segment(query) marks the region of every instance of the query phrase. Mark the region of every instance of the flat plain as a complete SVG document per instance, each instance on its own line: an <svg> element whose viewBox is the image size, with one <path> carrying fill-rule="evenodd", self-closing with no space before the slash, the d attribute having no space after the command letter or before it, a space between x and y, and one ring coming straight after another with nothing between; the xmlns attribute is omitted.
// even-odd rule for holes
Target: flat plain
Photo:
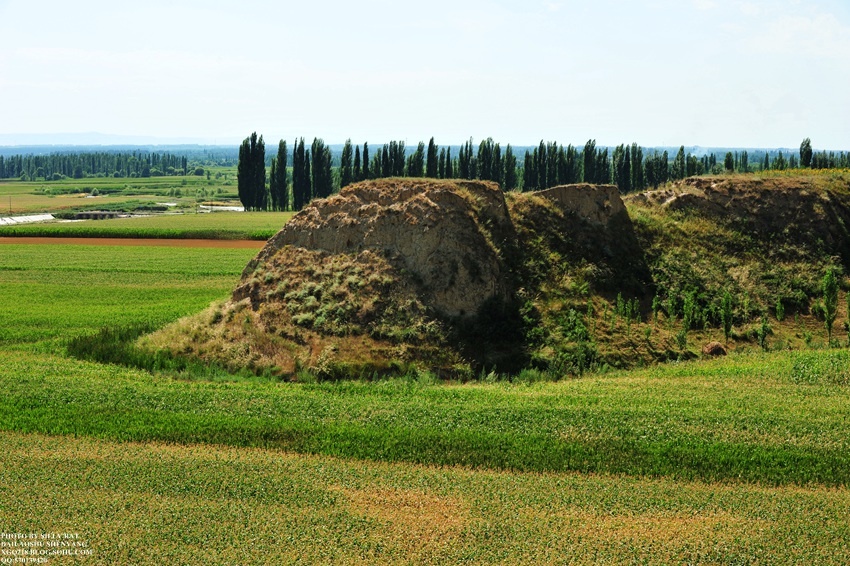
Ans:
<svg viewBox="0 0 850 566"><path fill-rule="evenodd" d="M0 296L7 298L0 312L0 431L0 531L77 531L95 551L86 563L239 562L414 563L798 563L843 564L850 561L850 503L847 490L850 393L843 380L841 352L823 351L736 355L726 359L599 374L552 383L519 378L511 382L436 383L425 374L369 382L291 383L259 377L203 380L189 373L158 373L73 359L65 353L66 340L110 326L163 325L226 298L254 250L147 247L45 246L7 244L0 247Z"/></svg>

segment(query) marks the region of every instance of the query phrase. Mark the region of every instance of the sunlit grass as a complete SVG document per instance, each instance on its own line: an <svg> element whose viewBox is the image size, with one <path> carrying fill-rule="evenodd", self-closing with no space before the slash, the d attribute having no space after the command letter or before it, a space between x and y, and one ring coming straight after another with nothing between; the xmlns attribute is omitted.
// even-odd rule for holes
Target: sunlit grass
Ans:
<svg viewBox="0 0 850 566"><path fill-rule="evenodd" d="M695 563L846 564L850 559L850 497L846 489L730 485L599 475L515 473L363 462L254 449L107 442L95 439L0 433L0 532L77 532L95 552L90 564L227 563L499 563L522 564L563 563Z"/></svg>
<svg viewBox="0 0 850 566"><path fill-rule="evenodd" d="M699 363L547 384L425 385L402 379L371 383L301 384L262 382L207 383L153 378L145 372L22 352L5 354L0 372L0 428L28 432L90 435L114 440L157 441L272 447L351 458L534 471L569 471L619 473L717 481L844 485L850 480L850 389L836 385L798 385L791 377L791 361L787 355L747 356L718 363Z"/></svg>
<svg viewBox="0 0 850 566"><path fill-rule="evenodd" d="M96 246L3 244L0 248L0 294L4 306L0 310L0 342L4 347L48 341L57 349L58 342L83 333L93 333L104 326L115 325L148 324L158 326L205 308L212 301L226 297L235 285L245 264L257 251L248 249L168 248L164 247L104 247Z"/></svg>
<svg viewBox="0 0 850 566"><path fill-rule="evenodd" d="M784 563L847 564L850 544L850 389L843 381L844 356L831 351L737 355L718 361L673 364L552 383L517 382L446 384L411 377L369 382L293 384L258 378L215 382L68 359L63 354L64 340L105 327L148 323L158 327L228 295L254 250L15 245L0 246L0 431L0 532L78 532L96 551L91 563L401 563Z"/></svg>

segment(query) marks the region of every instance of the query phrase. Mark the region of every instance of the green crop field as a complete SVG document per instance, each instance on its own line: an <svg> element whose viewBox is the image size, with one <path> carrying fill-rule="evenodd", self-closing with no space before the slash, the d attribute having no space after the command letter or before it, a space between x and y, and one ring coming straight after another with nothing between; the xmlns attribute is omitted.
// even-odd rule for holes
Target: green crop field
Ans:
<svg viewBox="0 0 850 566"><path fill-rule="evenodd" d="M158 238L180 238L225 239L233 240L242 239L266 240L278 232L294 213L288 212L216 212L204 213L170 214L131 218L123 218L103 220L87 220L69 223L46 223L0 226L0 236L81 237Z"/></svg>
<svg viewBox="0 0 850 566"><path fill-rule="evenodd" d="M203 308L213 300L225 297L235 284L244 265L257 251L248 249L225 249L6 244L0 246L0 294L3 298L3 306L0 310L0 343L6 351L13 348L57 348L60 341L82 333L92 333L106 325L148 324L158 326Z"/></svg>
<svg viewBox="0 0 850 566"><path fill-rule="evenodd" d="M138 369L72 359L64 352L68 338L96 333L101 327L160 326L226 297L255 249L0 245L0 391L0 532L75 532L89 544L95 564L185 562L426 563L795 563L844 564L850 561L850 393L847 355L843 350L739 355L718 361L675 364L541 384L530 371L510 382L436 383L424 374L371 382L287 383L261 378L209 382L188 374L151 374Z"/></svg>
<svg viewBox="0 0 850 566"><path fill-rule="evenodd" d="M236 199L237 195L235 171L223 168L213 168L211 172L219 174L219 178L208 179L204 176L130 178L91 177L78 179L68 178L56 181L40 180L36 181L0 180L0 214L23 214L39 212L59 212L71 210L114 209L132 208L136 205L147 206L166 201L176 203L178 207L194 208L199 200Z"/></svg>
<svg viewBox="0 0 850 566"><path fill-rule="evenodd" d="M31 532L51 531L77 533L93 552L86 564L244 564L267 563L347 564L419 563L582 564L846 564L850 559L847 491L814 486L769 488L747 484L719 484L601 475L523 473L353 461L264 450L209 446L117 442L74 436L59 437L1 432L0 531Z"/></svg>

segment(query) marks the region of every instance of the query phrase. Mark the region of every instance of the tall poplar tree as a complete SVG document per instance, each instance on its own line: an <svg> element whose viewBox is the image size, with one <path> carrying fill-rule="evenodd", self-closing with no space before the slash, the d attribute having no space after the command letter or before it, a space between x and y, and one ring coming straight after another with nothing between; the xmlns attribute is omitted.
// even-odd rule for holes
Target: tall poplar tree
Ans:
<svg viewBox="0 0 850 566"><path fill-rule="evenodd" d="M344 187L352 183L354 179L354 174L352 160L352 149L351 140L347 139L344 146L341 157L340 174L340 188Z"/></svg>
<svg viewBox="0 0 850 566"><path fill-rule="evenodd" d="M583 160L583 180L587 183L596 183L596 140L588 140L584 147L582 154Z"/></svg>
<svg viewBox="0 0 850 566"><path fill-rule="evenodd" d="M320 138L314 138L311 148L312 166L312 193L314 197L321 198L326 198L330 196L333 190L333 180L331 172L331 154L329 149Z"/></svg>
<svg viewBox="0 0 850 566"><path fill-rule="evenodd" d="M642 190L646 188L646 182L644 174L643 155L643 150L637 143L633 143L631 149L631 160L632 186L634 190Z"/></svg>
<svg viewBox="0 0 850 566"><path fill-rule="evenodd" d="M685 177L686 173L686 164L685 157L684 146L680 146L680 148L674 160L671 173L671 178L675 180L681 179Z"/></svg>
<svg viewBox="0 0 850 566"><path fill-rule="evenodd" d="M361 160L360 149L359 145L355 146L355 150L353 170L353 177L354 181L362 181Z"/></svg>
<svg viewBox="0 0 850 566"><path fill-rule="evenodd" d="M407 161L407 174L411 177L423 177L425 174L425 146L423 142L419 142L418 146L415 152L411 154Z"/></svg>
<svg viewBox="0 0 850 566"><path fill-rule="evenodd" d="M438 178L438 150L433 137L431 137L428 145L426 167L426 176L430 178Z"/></svg>
<svg viewBox="0 0 850 566"><path fill-rule="evenodd" d="M271 203L271 209L277 211L288 210L289 202L287 163L288 159L288 154L286 141L280 139L276 158L272 158L272 166L270 175L269 192Z"/></svg>
<svg viewBox="0 0 850 566"><path fill-rule="evenodd" d="M740 163L739 167L739 171L745 173L749 172L748 155L748 151L744 150L741 155Z"/></svg>
<svg viewBox="0 0 850 566"><path fill-rule="evenodd" d="M500 144L496 143L493 148L492 158L491 173L492 180L498 183L500 187L504 189L504 164L501 151Z"/></svg>
<svg viewBox="0 0 850 566"><path fill-rule="evenodd" d="M504 183L503 187L505 191L510 191L516 189L518 180L517 175L516 157L514 155L512 146L508 144L505 151L504 164Z"/></svg>
<svg viewBox="0 0 850 566"><path fill-rule="evenodd" d="M310 165L305 146L304 138L303 137L296 141L293 153L293 210L300 211L312 198L311 192Z"/></svg>
<svg viewBox="0 0 850 566"><path fill-rule="evenodd" d="M368 143L364 141L363 154L362 158L363 162L362 179L371 179L372 177L370 171L369 150Z"/></svg>
<svg viewBox="0 0 850 566"><path fill-rule="evenodd" d="M244 140L240 146L237 173L238 194L245 211L266 210L267 202L265 162L264 142L262 137L253 132L249 137ZM150 167L146 162L145 167Z"/></svg>
<svg viewBox="0 0 850 566"><path fill-rule="evenodd" d="M275 211L278 210L277 195L277 158L273 157L271 160L269 180L269 194L271 210Z"/></svg>
<svg viewBox="0 0 850 566"><path fill-rule="evenodd" d="M533 191L538 189L537 180L537 170L534 153L538 152L536 147L532 152L526 151L524 159L523 176L523 186L522 188L523 192Z"/></svg>
<svg viewBox="0 0 850 566"><path fill-rule="evenodd" d="M549 142L546 146L546 152L547 188L556 186L560 184L558 170L558 146L557 142Z"/></svg>
<svg viewBox="0 0 850 566"><path fill-rule="evenodd" d="M536 182L535 186L539 189L547 189L550 185L548 181L548 169L547 148L542 139L536 151Z"/></svg>
<svg viewBox="0 0 850 566"><path fill-rule="evenodd" d="M800 148L800 164L806 168L811 167L812 162L813 152L810 138L805 138L802 142Z"/></svg>

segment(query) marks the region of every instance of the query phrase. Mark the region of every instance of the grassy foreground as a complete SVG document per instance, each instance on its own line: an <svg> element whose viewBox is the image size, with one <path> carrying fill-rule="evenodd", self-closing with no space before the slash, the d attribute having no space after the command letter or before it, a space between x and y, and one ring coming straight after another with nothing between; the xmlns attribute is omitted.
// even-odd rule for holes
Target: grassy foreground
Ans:
<svg viewBox="0 0 850 566"><path fill-rule="evenodd" d="M95 551L88 563L304 562L309 563L546 563L847 563L850 559L850 402L845 351L741 355L718 361L671 365L560 382L437 384L414 377L369 383L293 384L258 379L210 383L65 358L64 340L111 325L163 325L227 295L253 250L6 245L0 246L0 294L6 298L0 319L0 532L77 531Z"/></svg>
<svg viewBox="0 0 850 566"><path fill-rule="evenodd" d="M94 553L86 564L239 563L376 564L399 563L439 564L462 563L542 564L546 563L735 564L846 564L850 559L850 494L844 489L724 485L597 475L516 473L362 462L253 449L106 442L96 439L0 433L0 531L78 533Z"/></svg>
<svg viewBox="0 0 850 566"><path fill-rule="evenodd" d="M172 380L129 369L21 352L5 354L0 373L0 429L51 434L87 435L117 441L156 441L262 447L348 458L531 471L614 473L708 481L745 481L776 485L784 484L846 486L850 481L850 394L846 386L823 383L800 385L791 380L792 360L788 355L757 356L725 362L702 363L544 384L426 384L400 379L374 383L296 384L256 381L214 383Z"/></svg>

